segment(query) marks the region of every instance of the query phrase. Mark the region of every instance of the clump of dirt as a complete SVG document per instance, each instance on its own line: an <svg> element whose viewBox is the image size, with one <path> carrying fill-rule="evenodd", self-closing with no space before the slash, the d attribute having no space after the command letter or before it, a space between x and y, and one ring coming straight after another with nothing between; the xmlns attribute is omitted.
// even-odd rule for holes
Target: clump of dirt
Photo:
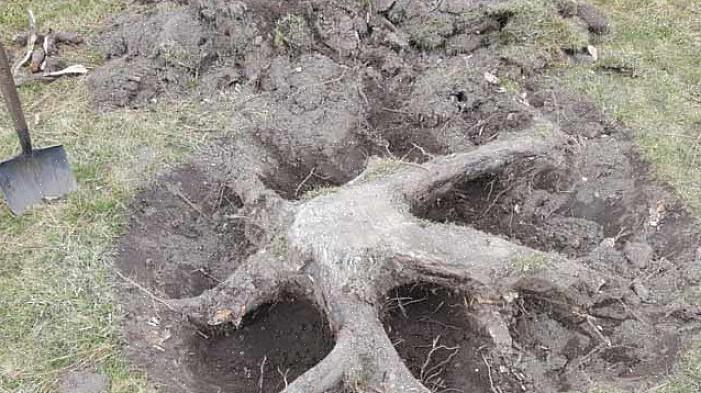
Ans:
<svg viewBox="0 0 701 393"><path fill-rule="evenodd" d="M394 289L388 295L382 311L384 316L383 323L394 346L411 371L413 375L432 391L466 391L478 393L490 393L495 382L504 389L508 389L515 381L510 381L509 376L491 369L490 356L491 342L480 334L470 323L469 295L457 293L448 289L429 284L416 283Z"/></svg>
<svg viewBox="0 0 701 393"><path fill-rule="evenodd" d="M371 280L355 283L353 274L386 273L367 261L381 261L373 247L418 226L437 231L465 226L489 233L496 244L516 244L568 257L576 268L606 276L606 283L579 283L575 290L587 299L570 300L538 281L521 283L506 298L490 299L427 284L402 286L391 293L384 314L384 327L413 375L431 390L552 392L587 388L593 379L633 390L666 373L701 313L684 302L687 290L700 282L701 238L688 212L668 188L656 182L635 151L630 134L608 120L592 103L569 95L537 76L552 58L542 55L533 64L509 57L515 41L504 32L523 8L509 8L513 0L447 1L251 1L195 0L157 3L145 11L120 17L100 41L108 63L89 77L98 108L145 107L155 100L196 99L232 114L225 138L135 197L129 228L119 244L116 266L132 283L121 293L129 355L169 391L279 391L329 353L343 304L331 310L325 294L356 296L371 305L376 299L359 293ZM498 168L438 184L428 198L390 215L379 185L358 204L351 192L371 156L404 160L397 166L425 171L436 156L479 151L537 128L537 124L549 124L563 134L563 144L546 152L499 163ZM176 308L165 299L200 298L229 278L243 280L242 288L228 288L229 294L265 288L267 283L250 258L268 256L275 253L275 277L293 263L296 280L309 279L311 303L286 293L244 318L240 330L226 324L204 332L159 307ZM308 192L328 187L350 205L338 207L333 229L306 240L328 242L308 255L288 248L289 223L327 217L312 209L326 206ZM552 3L555 17L576 18L593 33L604 34L609 23L594 8L580 2ZM475 307L490 305L505 322L509 348L496 350L493 340L475 327ZM342 252L355 252L359 242L368 240L366 254L337 256L343 266L321 266L315 258L334 260L328 248L341 236L332 231L349 226ZM377 207L367 233L404 222L385 238L375 239L348 224L370 207ZM549 259L538 255L511 260L508 269L527 274L548 270ZM449 270L429 277L437 282L456 272ZM451 245L435 240L434 253ZM351 327L370 335L372 325ZM219 309L227 316L243 309Z"/></svg>

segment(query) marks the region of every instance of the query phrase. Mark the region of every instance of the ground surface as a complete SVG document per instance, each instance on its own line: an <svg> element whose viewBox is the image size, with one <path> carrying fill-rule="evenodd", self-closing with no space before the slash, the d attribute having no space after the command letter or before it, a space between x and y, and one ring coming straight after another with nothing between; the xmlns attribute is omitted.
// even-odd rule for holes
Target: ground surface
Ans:
<svg viewBox="0 0 701 393"><path fill-rule="evenodd" d="M3 215L4 238L21 245L3 252L12 263L4 268L3 288L14 301L3 306L13 318L4 322L3 337L13 343L3 364L2 383L9 389L40 390L59 380L61 370L99 367L111 376L111 391L134 391L144 386L128 374L114 351L116 345L108 280L120 278L103 270L97 256L113 248L117 270L162 298L186 298L215 286L266 244L284 255L285 245L249 222L275 224L275 217L262 217L240 186L257 180L297 206L320 206L354 187L346 184L362 173L372 155L380 156L362 176L378 183L404 165L396 159L422 164L437 155L478 149L530 130L539 118L566 134L564 141L533 160L516 159L444 189L412 207L412 215L426 222L463 224L536 250L559 253L621 285L613 292L604 287L605 301L589 303L587 310L601 330L591 330L591 320L572 322L552 302L522 291L520 300L499 306L514 343L508 358L495 356L495 343L469 324L476 294L421 285L385 289L376 301L388 335L413 376L435 391L450 389L482 391L558 391L593 388L592 380L613 388L692 391L698 383L692 369L671 382L665 380L694 331L699 237L687 209L638 157L630 133L612 120L623 120L643 129L644 149L666 175L678 166L671 179L694 206L693 164L699 147L688 143L691 119L682 116L667 140L646 128L668 113L631 117L645 105L631 99L608 115L555 79L545 78L554 67L569 63L562 76L570 85L588 90L600 85L606 109L610 81L638 92L646 86L686 86L695 76L685 69L666 85L630 77L619 56L603 52L601 63L594 62L586 44L603 45L628 25L608 27L592 8L580 13L532 2L449 2L434 4L376 2L370 10L355 3L304 3L254 2L245 11L239 3L195 1L183 6L168 2L116 15L93 43L108 62L88 78L89 93L69 80L24 94L40 98L36 128L78 130L54 136L59 142L84 141L72 151L83 190L65 206L50 206L22 220ZM127 358L167 391L278 391L330 353L337 332L323 311L298 296L283 295L244 320L243 329L197 329L126 281L116 298L126 313L123 322ZM136 175L196 145L203 146L184 166L165 174L127 203L129 225L115 248L110 246ZM543 259L527 258L511 261L525 275L543 269ZM116 10L96 3L82 5L98 15ZM346 379L347 388L363 391L362 378ZM27 325L44 346L28 346ZM57 265L59 274L41 274L47 261ZM656 62L644 57L632 70L655 66ZM669 12L695 12L669 1ZM682 112L672 99L664 108ZM13 284L29 278L34 288ZM433 344L446 345L429 355Z"/></svg>

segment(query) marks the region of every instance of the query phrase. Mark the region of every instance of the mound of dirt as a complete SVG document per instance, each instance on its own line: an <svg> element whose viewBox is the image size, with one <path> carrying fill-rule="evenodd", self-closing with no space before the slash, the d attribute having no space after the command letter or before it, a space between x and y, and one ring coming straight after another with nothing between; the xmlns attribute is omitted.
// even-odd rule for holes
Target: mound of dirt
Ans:
<svg viewBox="0 0 701 393"><path fill-rule="evenodd" d="M701 312L685 300L700 279L701 237L685 207L667 187L657 182L636 152L630 133L610 121L591 103L539 78L543 68L572 48L516 62L512 22L529 9L516 0L392 1L248 1L196 0L154 3L146 12L122 16L101 41L108 63L90 76L98 108L143 107L156 100L201 99L232 114L226 137L195 155L189 165L164 176L133 200L130 227L119 243L116 268L141 288L127 282L120 296L127 314L125 327L129 356L167 391L210 392L448 391L516 391L551 392L586 389L594 381L637 391L665 376L696 328ZM552 17L576 20L594 34L605 34L609 24L599 10L580 2L552 2Z"/></svg>

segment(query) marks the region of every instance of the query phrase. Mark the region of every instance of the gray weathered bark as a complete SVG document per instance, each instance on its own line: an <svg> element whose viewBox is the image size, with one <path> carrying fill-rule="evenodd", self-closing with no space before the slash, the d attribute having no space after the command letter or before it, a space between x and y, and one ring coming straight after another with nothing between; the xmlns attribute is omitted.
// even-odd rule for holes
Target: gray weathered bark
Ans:
<svg viewBox="0 0 701 393"><path fill-rule="evenodd" d="M427 388L413 377L395 351L380 322L379 307L388 291L398 286L415 282L434 283L465 292L472 302L471 318L475 329L491 339L497 352L508 355L512 344L508 326L499 313L521 294L542 296L562 305L560 312L575 318L587 315L588 299L599 288L591 288L591 283L601 284L606 281L596 273L559 255L534 250L472 228L426 222L410 214L413 208L460 183L495 171L517 160L546 154L565 138L551 125L540 120L529 130L511 135L502 135L501 139L468 152L437 158L421 165L396 162L377 163L351 182L332 193L294 204L280 199L250 177L239 190L250 207L251 220L264 228L263 247L223 283L195 298L171 302L198 323L212 325L227 323L239 324L246 313L271 300L283 289L313 299L326 315L337 340L336 347L326 358L287 387L285 393L321 393L342 383L348 384L360 391L405 392L429 392Z"/></svg>

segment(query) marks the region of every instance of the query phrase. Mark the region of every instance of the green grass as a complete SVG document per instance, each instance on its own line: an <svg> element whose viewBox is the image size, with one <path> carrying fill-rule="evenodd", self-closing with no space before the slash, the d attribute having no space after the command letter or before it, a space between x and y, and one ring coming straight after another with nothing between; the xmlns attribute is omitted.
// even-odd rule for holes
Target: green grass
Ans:
<svg viewBox="0 0 701 393"><path fill-rule="evenodd" d="M50 28L56 31L72 31L84 34L94 33L100 26L100 22L107 16L125 9L127 0L76 0L72 1L66 0L4 0L2 4L2 11L0 15L0 34L5 37L18 32L27 31L28 27L27 10L32 10L35 16L38 30L43 31Z"/></svg>
<svg viewBox="0 0 701 393"><path fill-rule="evenodd" d="M632 130L643 153L657 171L659 177L671 183L697 216L701 215L701 55L701 2L682 0L595 0L595 4L601 7L610 16L613 28L610 34L594 40L600 54L600 60L597 64L563 68L552 75L556 82L595 99L606 114ZM674 376L653 391L657 393L689 393L701 391L701 340L697 340L692 345ZM602 70L599 65L631 68L633 73L621 73Z"/></svg>
<svg viewBox="0 0 701 393"><path fill-rule="evenodd" d="M48 85L28 85L19 90L36 146L65 145L81 189L62 202L39 206L20 217L14 217L4 205L0 205L0 358L0 392L47 392L55 390L57 380L65 370L95 369L109 376L112 392L136 392L149 391L145 377L131 369L121 356L121 341L118 326L120 311L115 305L108 267L110 250L125 221L125 204L138 186L169 164L177 161L206 139L208 134L192 131L203 119L193 115L202 111L192 105L172 103L154 110L134 111L123 110L108 114L96 114L90 106L90 94L81 80L66 78ZM40 27L92 34L102 18L125 7L124 1L74 0L50 1L4 1L0 21L0 34L26 30L25 8L32 7ZM18 144L4 108L0 113L0 157L9 158L19 152ZM98 58L88 45L77 48L64 48L60 55L94 66Z"/></svg>
<svg viewBox="0 0 701 393"><path fill-rule="evenodd" d="M590 36L591 43L598 48L600 60L594 64L570 66L557 54L560 48L570 49L582 46L583 31L570 21L558 17L552 1L538 0L517 0L506 5L506 11L515 14L500 37L500 41L514 44L503 47L503 55L526 65L533 64L535 60L545 58L554 67L549 74L553 84L566 87L596 100L606 115L632 130L644 156L653 164L659 178L669 182L686 201L697 217L701 214L701 55L701 3L687 0L591 0L609 15L613 30L605 36ZM656 387L655 393L689 393L701 391L701 338L692 344L673 377ZM692 290L688 297L699 302L698 290ZM613 393L609 388L597 391ZM620 68L623 72L611 71Z"/></svg>
<svg viewBox="0 0 701 393"><path fill-rule="evenodd" d="M20 218L13 217L5 206L0 207L0 340L0 391L49 391L62 370L96 367L111 376L113 392L140 391L145 387L142 377L127 372L119 354L120 345L116 322L119 318L119 310L115 309L106 265L108 252L124 222L125 203L139 185L168 163L176 161L202 141L202 134L190 131L182 125L190 120L188 113L199 113L197 108L172 106L151 111L121 111L97 116L89 106L89 95L82 82L65 79L50 85L21 91L24 103L43 102L28 115L38 147L59 143L65 144L81 188L64 203L40 206ZM9 157L18 152L16 140L4 111L0 120L0 157Z"/></svg>
<svg viewBox="0 0 701 393"><path fill-rule="evenodd" d="M600 49L601 62L607 65L622 65L634 68L637 77L597 69L597 65L570 68L562 74L561 81L597 100L605 113L635 131L638 141L647 158L654 163L661 178L669 181L697 214L701 214L701 55L701 3L678 0L618 0L597 2L611 15L614 25L613 32L601 40Z"/></svg>

